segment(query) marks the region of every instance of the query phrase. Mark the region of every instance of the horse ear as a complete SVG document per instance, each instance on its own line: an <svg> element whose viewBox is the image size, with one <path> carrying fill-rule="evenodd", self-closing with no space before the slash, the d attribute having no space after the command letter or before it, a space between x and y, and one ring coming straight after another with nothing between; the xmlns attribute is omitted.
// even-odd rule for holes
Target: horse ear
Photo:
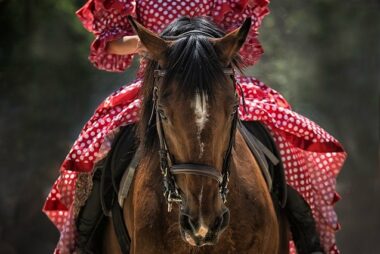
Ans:
<svg viewBox="0 0 380 254"><path fill-rule="evenodd" d="M163 39L158 36L158 35L146 28L135 20L132 16L128 15L128 18L129 22L135 31L139 38L142 44L148 51L150 58L159 62L159 63L162 67L166 61L166 52L169 47L170 47L171 43L170 41L163 40Z"/></svg>
<svg viewBox="0 0 380 254"><path fill-rule="evenodd" d="M222 62L227 65L229 64L234 56L241 48L245 41L251 26L251 18L246 18L243 24L238 28L232 31L223 37L222 38L210 39L210 40L214 45L220 57Z"/></svg>

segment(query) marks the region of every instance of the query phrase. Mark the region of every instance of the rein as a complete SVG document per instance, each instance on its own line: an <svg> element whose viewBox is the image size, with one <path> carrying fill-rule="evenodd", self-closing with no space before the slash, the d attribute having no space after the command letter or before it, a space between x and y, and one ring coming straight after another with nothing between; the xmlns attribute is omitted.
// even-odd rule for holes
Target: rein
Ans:
<svg viewBox="0 0 380 254"><path fill-rule="evenodd" d="M230 137L226 152L223 160L222 173L221 173L213 167L208 165L202 164L188 163L176 164L173 160L168 148L162 123L162 119L157 108L158 92L162 83L163 78L166 74L166 70L155 70L154 73L153 107L150 121L152 120L155 113L156 126L160 145L159 153L160 159L160 168L163 176L164 194L168 204L168 212L172 211L172 204L175 203L182 204L182 198L178 187L175 180L175 175L179 175L183 174L188 175L196 175L209 177L217 181L219 185L219 189L223 202L227 202L228 184L229 180L232 149L235 141L235 136L238 119L238 110L235 111L233 116L230 133ZM230 76L233 81L234 86L236 92L236 84L233 68L225 68L223 71L225 75ZM235 97L237 94L235 91Z"/></svg>

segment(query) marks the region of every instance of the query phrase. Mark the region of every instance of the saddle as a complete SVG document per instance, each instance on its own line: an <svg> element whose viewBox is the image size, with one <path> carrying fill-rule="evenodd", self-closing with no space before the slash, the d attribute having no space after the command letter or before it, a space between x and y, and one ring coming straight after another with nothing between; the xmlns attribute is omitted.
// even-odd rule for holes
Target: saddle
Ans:
<svg viewBox="0 0 380 254"><path fill-rule="evenodd" d="M129 254L130 238L126 229L122 209L122 205L128 194L133 177L139 161L139 156L136 152L138 146L135 136L135 125L128 125L121 128L113 143L112 148L107 156L95 169L93 184L93 190L85 206L78 217L82 218L88 216L93 218L98 217L94 222L81 221L77 226L79 233L78 246L85 253L97 253L94 243L99 243L100 232L103 227L106 216L112 216L113 222L117 237L123 253ZM281 207L285 207L287 196L287 189L283 167L275 144L268 130L259 122L239 122L237 127L242 135L250 150L257 161L270 191L275 198L274 201ZM91 231L88 227L92 227Z"/></svg>

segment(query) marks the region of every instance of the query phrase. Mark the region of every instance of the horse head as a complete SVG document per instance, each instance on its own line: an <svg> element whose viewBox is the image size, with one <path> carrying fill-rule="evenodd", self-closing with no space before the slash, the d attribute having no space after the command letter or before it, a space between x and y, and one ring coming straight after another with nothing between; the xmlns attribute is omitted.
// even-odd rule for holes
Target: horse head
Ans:
<svg viewBox="0 0 380 254"><path fill-rule="evenodd" d="M245 40L252 21L248 18L242 26L231 32L226 34L207 19L182 17L171 24L159 35L150 31L130 17L130 22L148 52L149 62L145 73L143 90L144 102L140 124L140 138L147 152L160 152L160 162L164 180L165 194L170 206L172 202L179 202L179 221L182 238L188 243L194 246L212 245L217 243L219 236L228 226L230 214L225 202L226 197L231 151L234 141L239 102L235 87L233 67L237 66L237 54Z"/></svg>

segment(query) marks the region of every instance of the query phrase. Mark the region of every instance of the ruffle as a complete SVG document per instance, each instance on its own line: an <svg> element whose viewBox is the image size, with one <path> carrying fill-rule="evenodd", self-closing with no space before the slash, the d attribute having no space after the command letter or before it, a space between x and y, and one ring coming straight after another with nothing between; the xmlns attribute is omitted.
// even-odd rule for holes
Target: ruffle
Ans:
<svg viewBox="0 0 380 254"><path fill-rule="evenodd" d="M328 253L338 253L335 243L335 233L340 227L337 216L334 210L334 205L340 198L336 191L336 178L347 156L341 144L332 136L315 123L303 116L291 110L286 101L281 95L253 77L236 76L236 81L241 85L245 98L246 109L239 107L240 119L248 121L260 121L264 123L271 132L279 150L286 174L287 183L300 193L310 206L318 229L320 233L321 242Z"/></svg>
<svg viewBox="0 0 380 254"><path fill-rule="evenodd" d="M334 210L334 204L339 200L339 196L336 192L336 178L346 158L346 154L340 143L332 136L315 123L292 110L285 98L280 94L255 78L236 75L236 82L240 85L245 96L246 110L242 105L239 109L240 119L247 121L261 121L270 130L279 150L284 165L287 183L299 192L311 207L324 248L327 253L340 253L335 245L335 232L340 228L337 216ZM58 247L64 254L64 250L73 249L76 231L73 222L75 218L73 205L76 199L77 179L80 174L91 174L95 163L105 157L111 146L113 134L117 131L120 126L137 122L140 118L138 113L141 108L141 99L138 95L142 85L142 79L136 79L131 85L122 87L109 96L97 109L93 117L87 122L61 167L61 176L57 181L52 190L45 205L44 211L61 231L61 237Z"/></svg>
<svg viewBox="0 0 380 254"><path fill-rule="evenodd" d="M91 45L90 50L89 59L92 64L98 69L112 72L121 72L127 69L131 65L134 55L120 55L107 53L106 48L108 42L119 39L125 35L131 34L117 28L114 28L109 30L105 31L95 39Z"/></svg>
<svg viewBox="0 0 380 254"><path fill-rule="evenodd" d="M56 226L60 232L60 238L54 254L66 254L75 253L77 232L75 221L79 210L83 205L92 188L92 172L96 163L105 158L111 148L112 143L115 136L119 131L120 127L134 122L138 121L138 111L141 106L141 101L138 95L142 84L141 79L136 79L131 85L122 87L110 95L105 101L100 104L95 113L85 125L60 168L60 176L54 184L50 193L43 207L43 211Z"/></svg>
<svg viewBox="0 0 380 254"><path fill-rule="evenodd" d="M110 0L90 0L82 7L76 13L85 28L89 31L93 33L96 37L91 45L89 59L92 64L99 69L108 71L117 72L123 71L129 67L133 59L133 55L122 55L110 54L106 52L106 46L109 41L116 40L126 35L132 35L134 32L128 21L127 16L129 15L136 16L136 1Z"/></svg>
<svg viewBox="0 0 380 254"><path fill-rule="evenodd" d="M216 0L211 14L215 21L226 31L230 31L240 26L246 18L251 17L252 21L252 26L245 43L240 50L240 54L246 66L253 65L259 60L264 51L258 39L258 30L260 27L263 19L269 12L269 0L256 0L252 1L246 0Z"/></svg>
<svg viewBox="0 0 380 254"><path fill-rule="evenodd" d="M135 16L136 11L136 1L132 0L88 0L85 5L80 8L76 13L77 16L80 20L85 28L89 31L97 35L101 33L108 28L106 26L114 25L111 21L115 20L119 21L117 25L129 27L128 20L125 24L123 18L129 15Z"/></svg>

